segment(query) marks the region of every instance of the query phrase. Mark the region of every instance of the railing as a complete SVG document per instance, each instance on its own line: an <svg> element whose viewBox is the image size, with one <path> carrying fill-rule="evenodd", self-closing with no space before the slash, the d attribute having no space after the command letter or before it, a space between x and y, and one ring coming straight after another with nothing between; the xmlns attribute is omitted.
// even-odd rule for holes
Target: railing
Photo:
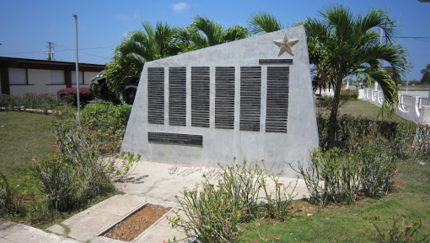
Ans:
<svg viewBox="0 0 430 243"><path fill-rule="evenodd" d="M429 99L427 98L419 97L418 106L419 111L421 112L422 106L425 105L429 105Z"/></svg>
<svg viewBox="0 0 430 243"><path fill-rule="evenodd" d="M397 108L396 106L396 113L401 117L407 120L411 120L417 123L422 122L421 119L425 119L422 117L426 117L426 115L422 116L423 105L424 106L430 105L430 102L428 98L421 97L417 96L403 95L399 95L399 103ZM381 107L384 101L384 96L382 91L376 91L369 89L365 89L363 93L364 94L362 98L364 100L366 100L380 107Z"/></svg>
<svg viewBox="0 0 430 243"><path fill-rule="evenodd" d="M383 104L384 99L384 95L382 91L379 91L378 94L378 102L381 104Z"/></svg>

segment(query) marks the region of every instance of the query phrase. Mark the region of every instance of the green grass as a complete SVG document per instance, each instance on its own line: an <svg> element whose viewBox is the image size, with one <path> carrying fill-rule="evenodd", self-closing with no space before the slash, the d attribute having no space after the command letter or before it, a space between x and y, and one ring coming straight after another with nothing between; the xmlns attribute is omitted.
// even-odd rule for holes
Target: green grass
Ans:
<svg viewBox="0 0 430 243"><path fill-rule="evenodd" d="M17 190L24 193L34 187L34 183L26 171L27 166L32 163L32 158L38 158L42 159L47 157L48 153L54 151L53 144L55 140L54 136L52 123L56 119L54 116L22 112L0 112L0 152L1 156L0 163L0 169L7 177L11 185L18 185Z"/></svg>
<svg viewBox="0 0 430 243"><path fill-rule="evenodd" d="M405 120L398 116L399 115L394 114L390 116L384 115L384 117L378 118L378 116L380 109L378 106L374 105L369 102L361 100L352 100L354 101L349 101L344 104L339 108L338 112L338 116L347 115L351 115L355 117L360 117L358 116L366 117L370 119L387 121L394 122L401 122ZM317 114L320 113L325 116L329 116L329 110L318 107L316 110Z"/></svg>
<svg viewBox="0 0 430 243"><path fill-rule="evenodd" d="M37 182L30 174L28 167L32 162L33 158L43 159L47 158L48 154L55 151L54 142L55 142L53 122L57 119L55 116L23 112L0 112L0 152L1 156L0 163L0 169L6 176L11 187L21 195L24 206L24 214L12 215L1 215L4 219L18 222L22 222L43 229L55 223L59 223L79 212L78 210L68 213L61 213L46 215L46 210L43 205L44 198L40 193ZM114 192L103 196L99 196L91 200L88 205L89 207L118 193Z"/></svg>
<svg viewBox="0 0 430 243"><path fill-rule="evenodd" d="M258 220L247 225L245 232L242 238L243 242L264 242L270 235L279 235L279 242L376 242L377 232L368 219L376 217L386 220L403 215L409 216L422 220L424 232L430 232L430 161L421 166L415 157L407 160L400 160L398 166L399 171L396 176L396 188L394 192L384 197L377 199L363 199L350 205L331 205L324 208L304 202L297 203L297 205L303 205L307 207L302 211L292 213L292 217L285 222L266 220ZM339 111L340 115L345 114L352 115L356 117L361 116L376 120L379 108L367 102L358 100L346 103ZM389 121L404 121L399 117L396 115L383 118ZM378 225L388 228L383 222ZM312 216L305 216L310 212Z"/></svg>
<svg viewBox="0 0 430 243"><path fill-rule="evenodd" d="M412 159L400 162L399 166L400 172L397 177L400 186L395 192L380 199L366 199L351 205L336 205L325 208L315 206L316 210L311 217L303 216L294 216L286 222L282 223L274 221L264 221L260 220L250 224L248 229L242 239L246 242L254 242L266 238L270 234L277 234L280 238L280 242L375 242L377 235L373 225L371 225L369 219L376 217L383 219L389 219L395 216L397 217L403 215L410 216L422 220L424 230L428 232L430 228L430 170L428 162L424 167ZM380 223L381 226L385 224Z"/></svg>

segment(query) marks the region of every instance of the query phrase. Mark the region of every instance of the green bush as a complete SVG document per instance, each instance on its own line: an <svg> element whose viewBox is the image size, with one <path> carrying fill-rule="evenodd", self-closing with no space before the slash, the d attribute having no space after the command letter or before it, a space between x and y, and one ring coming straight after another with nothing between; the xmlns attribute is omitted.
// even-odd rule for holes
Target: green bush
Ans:
<svg viewBox="0 0 430 243"><path fill-rule="evenodd" d="M366 138L356 137L356 142L353 149L347 152L336 147L327 151L317 150L311 154L310 166L305 169L303 165L299 165L298 169L292 168L302 176L310 193L310 202L324 206L328 205L330 202L339 203L350 203L355 201L359 193L363 193L367 196L372 197L377 197L384 193L388 193L393 185L393 178L397 170L395 151L395 147L386 138L371 136L375 134L371 134Z"/></svg>
<svg viewBox="0 0 430 243"><path fill-rule="evenodd" d="M182 217L180 213L176 212L176 216L169 220L172 226L183 230L188 238L193 238L200 242L238 242L240 233L240 224L248 222L256 218L274 218L284 221L288 216L288 208L294 196L285 192L292 185L285 185L279 182L279 178L280 174L274 174L258 164L248 164L246 161L240 165L234 163L226 168L222 167L223 171L216 187L207 180L202 185L202 190L195 189L190 191L186 190L182 192L183 198L176 196L178 201L185 213L186 219ZM264 203L261 203L259 196L260 191L264 194Z"/></svg>
<svg viewBox="0 0 430 243"><path fill-rule="evenodd" d="M122 179L127 176L130 169L133 164L140 159L140 155L129 151L116 154L110 159L101 157L102 142L104 141L98 133L84 126L79 125L74 116L68 115L68 111L59 114L60 121L56 122L54 131L60 154L55 154L45 160L40 161L36 161L32 167L32 173L38 181L40 186L40 190L45 197L47 209L52 209L62 212L69 212L78 208L84 207L90 199L112 192L114 189L112 181Z"/></svg>
<svg viewBox="0 0 430 243"><path fill-rule="evenodd" d="M20 208L21 199L19 195L10 185L5 175L0 171L0 212L2 212L8 214L14 214L18 212Z"/></svg>
<svg viewBox="0 0 430 243"><path fill-rule="evenodd" d="M132 108L121 105L115 105L111 103L104 103L102 104L88 104L82 112L82 127L90 132L89 136L96 138L100 143L99 151L103 153L117 153L120 149L128 120Z"/></svg>
<svg viewBox="0 0 430 243"><path fill-rule="evenodd" d="M23 97L25 100L26 107L33 109L41 110L40 111L41 113L45 113L46 114L49 109L52 110L57 109L55 108L59 105L58 100L58 98L55 94L51 93L26 93Z"/></svg>
<svg viewBox="0 0 430 243"><path fill-rule="evenodd" d="M4 109L8 111L17 111L26 110L26 108L36 109L38 112L46 114L48 112L48 108L52 110L56 108L58 104L57 98L55 94L45 93L27 93L23 96L18 96L12 95L0 94L0 110Z"/></svg>
<svg viewBox="0 0 430 243"><path fill-rule="evenodd" d="M378 218L372 219L371 222L376 230L378 235L377 238L378 242L396 243L411 242L415 242L430 243L430 232L423 233L421 220L414 219L410 217L401 216L399 217L393 217L392 220L384 220L386 227L383 228L379 223L380 219Z"/></svg>
<svg viewBox="0 0 430 243"><path fill-rule="evenodd" d="M340 93L340 100L347 100L345 101L352 100L357 100L358 96L359 95L358 90L352 90L349 89L345 90L341 90Z"/></svg>
<svg viewBox="0 0 430 243"><path fill-rule="evenodd" d="M74 106L78 105L77 104L77 89L75 88L64 88L66 89L61 89L57 91L57 94L61 101L65 103L71 104ZM89 89L89 88L84 87L80 87L79 90L79 94L80 106L84 106L89 103L88 102L94 98Z"/></svg>
<svg viewBox="0 0 430 243"><path fill-rule="evenodd" d="M82 112L82 121L88 124L91 124L92 129L94 130L103 129L101 130L107 129L111 127L115 130L121 129L126 126L131 112L131 108L123 105L115 105L110 102L99 104L88 104Z"/></svg>

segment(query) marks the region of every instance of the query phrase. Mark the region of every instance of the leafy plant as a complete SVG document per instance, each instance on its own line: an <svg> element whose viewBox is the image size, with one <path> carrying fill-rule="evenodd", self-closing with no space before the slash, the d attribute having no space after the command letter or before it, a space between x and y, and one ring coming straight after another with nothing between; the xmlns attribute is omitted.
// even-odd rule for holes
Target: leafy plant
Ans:
<svg viewBox="0 0 430 243"><path fill-rule="evenodd" d="M76 106L77 104L77 92L76 88L64 88L66 89L61 89L57 91L57 94L61 101ZM93 97L89 88L84 87L80 87L79 89L79 93L80 105L85 106L91 99L92 101Z"/></svg>
<svg viewBox="0 0 430 243"><path fill-rule="evenodd" d="M359 93L358 95L358 90L352 90L348 89L346 90L341 90L340 93L340 100L357 100Z"/></svg>
<svg viewBox="0 0 430 243"><path fill-rule="evenodd" d="M377 238L379 243L380 242L398 243L405 242L421 242L426 243L430 242L430 232L423 233L422 225L421 220L414 219L403 215L404 216L396 217L393 216L392 220L385 220L383 221L387 227L382 228L379 223L379 218L374 218L371 222L374 226L378 234Z"/></svg>
<svg viewBox="0 0 430 243"><path fill-rule="evenodd" d="M9 214L13 214L19 211L21 198L17 192L11 187L5 175L0 171L0 211Z"/></svg>
<svg viewBox="0 0 430 243"><path fill-rule="evenodd" d="M170 222L173 227L181 228L185 233L188 238L193 238L201 242L238 242L241 230L240 224L253 220L255 218L268 217L283 220L287 218L287 208L293 199L293 195L286 192L290 185L285 185L278 182L279 174L275 175L265 168L257 164L250 164L245 161L239 165L235 163L221 168L225 171L221 175L216 186L212 184L207 180L202 184L202 190L200 191L196 188L190 191L186 190L183 193L183 198L175 196L185 213L185 219L180 213L176 212L176 217L170 219ZM269 183L274 187L274 193L270 191ZM260 198L260 193L263 193L264 197Z"/></svg>

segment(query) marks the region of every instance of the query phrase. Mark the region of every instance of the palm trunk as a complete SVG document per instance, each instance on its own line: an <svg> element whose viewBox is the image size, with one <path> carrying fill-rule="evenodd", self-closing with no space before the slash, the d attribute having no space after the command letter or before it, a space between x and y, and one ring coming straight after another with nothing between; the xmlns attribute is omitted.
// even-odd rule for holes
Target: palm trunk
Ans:
<svg viewBox="0 0 430 243"><path fill-rule="evenodd" d="M331 111L329 119L328 140L328 145L327 143L328 148L333 148L335 145L335 141L337 126L337 117L339 102L340 98L340 94L342 83L343 76L340 74L337 78L336 83L334 98L334 100Z"/></svg>

